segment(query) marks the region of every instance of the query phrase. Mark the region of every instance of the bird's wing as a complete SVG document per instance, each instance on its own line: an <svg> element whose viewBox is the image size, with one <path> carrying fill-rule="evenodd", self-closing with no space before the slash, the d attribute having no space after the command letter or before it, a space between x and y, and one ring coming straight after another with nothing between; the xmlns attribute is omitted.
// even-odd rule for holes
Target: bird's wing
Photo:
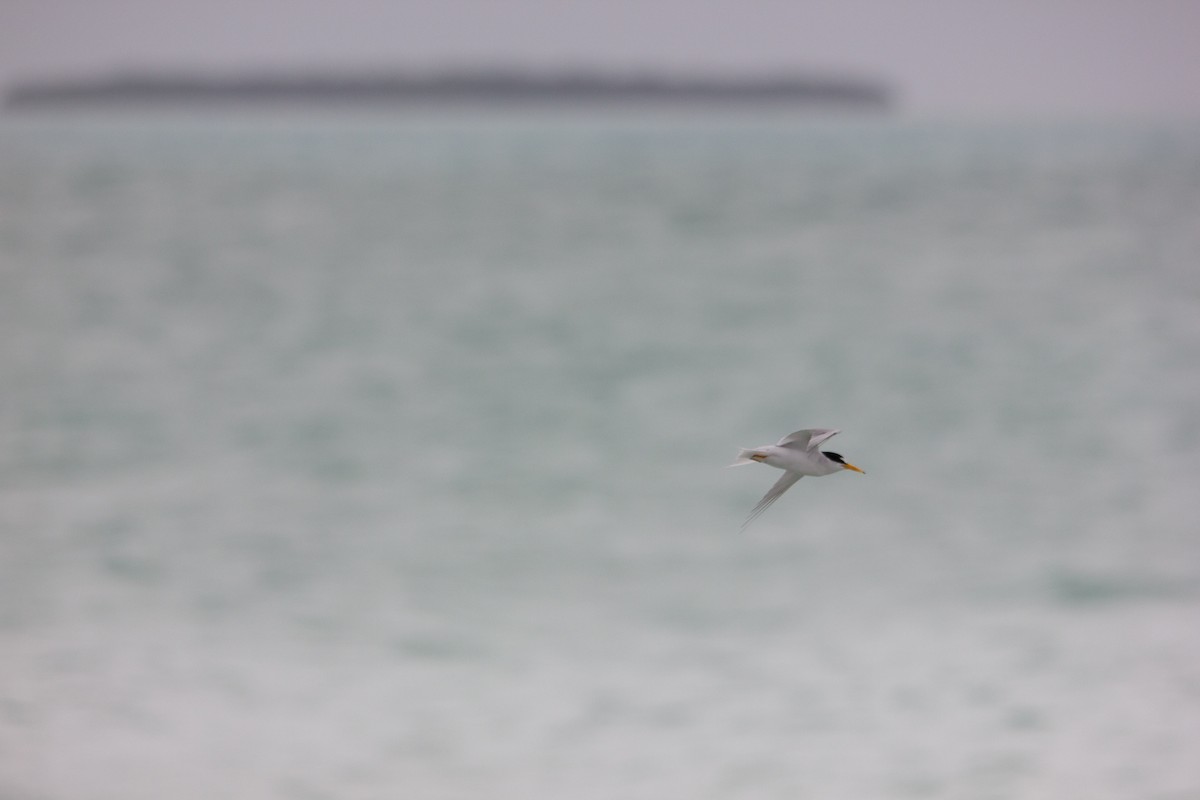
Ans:
<svg viewBox="0 0 1200 800"><path fill-rule="evenodd" d="M794 484L803 477L800 473L785 471L784 473L752 510L742 526L743 530L756 518L760 515Z"/></svg>
<svg viewBox="0 0 1200 800"><path fill-rule="evenodd" d="M806 429L791 433L779 441L777 446L804 451L815 447L822 442L840 432L836 429Z"/></svg>
<svg viewBox="0 0 1200 800"><path fill-rule="evenodd" d="M777 442L777 446L786 447L803 450L807 448L810 438L814 431L809 429L792 432Z"/></svg>

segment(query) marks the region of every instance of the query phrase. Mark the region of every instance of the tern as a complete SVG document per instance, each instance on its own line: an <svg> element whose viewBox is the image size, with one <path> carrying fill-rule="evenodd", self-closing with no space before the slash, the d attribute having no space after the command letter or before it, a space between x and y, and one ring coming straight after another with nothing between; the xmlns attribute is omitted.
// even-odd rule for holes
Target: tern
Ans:
<svg viewBox="0 0 1200 800"><path fill-rule="evenodd" d="M818 445L841 431L834 429L803 429L783 437L776 445L767 445L750 449L742 448L734 462L728 466L739 466L757 462L783 470L783 474L752 510L742 526L743 530L769 507L793 485L804 476L823 476L846 470L866 474L862 469L845 461L839 453L818 450Z"/></svg>

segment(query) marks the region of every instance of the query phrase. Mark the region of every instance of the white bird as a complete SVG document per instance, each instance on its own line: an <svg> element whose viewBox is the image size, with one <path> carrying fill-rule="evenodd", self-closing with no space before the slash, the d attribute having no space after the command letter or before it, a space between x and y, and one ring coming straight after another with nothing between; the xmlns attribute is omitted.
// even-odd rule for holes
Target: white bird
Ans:
<svg viewBox="0 0 1200 800"><path fill-rule="evenodd" d="M783 474L752 510L742 526L742 530L760 515L794 484L804 476L824 476L845 470L849 470L865 474L863 470L845 461L839 453L818 450L818 444L841 432L835 429L805 429L791 433L774 445L767 445L750 449L742 448L731 467L757 462L783 470Z"/></svg>

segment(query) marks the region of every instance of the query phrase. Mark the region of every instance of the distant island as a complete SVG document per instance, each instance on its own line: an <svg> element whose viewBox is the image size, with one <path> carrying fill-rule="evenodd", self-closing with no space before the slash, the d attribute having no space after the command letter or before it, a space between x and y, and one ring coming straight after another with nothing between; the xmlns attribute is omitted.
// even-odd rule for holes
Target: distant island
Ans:
<svg viewBox="0 0 1200 800"><path fill-rule="evenodd" d="M271 106L372 107L427 105L553 105L572 106L669 104L886 110L892 104L892 91L882 83L853 79L783 76L713 79L650 76L618 77L590 74L542 75L511 72L459 72L427 75L382 74L357 76L263 76L217 77L178 75L134 74L87 80L27 82L14 85L5 96L5 108L12 110L89 107Z"/></svg>

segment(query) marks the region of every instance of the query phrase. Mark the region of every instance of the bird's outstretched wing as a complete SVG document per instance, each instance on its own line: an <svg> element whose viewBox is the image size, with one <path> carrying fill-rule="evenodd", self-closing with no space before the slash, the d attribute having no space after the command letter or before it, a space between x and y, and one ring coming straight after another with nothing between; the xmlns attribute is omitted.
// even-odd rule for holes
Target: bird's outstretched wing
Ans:
<svg viewBox="0 0 1200 800"><path fill-rule="evenodd" d="M790 434L779 441L777 446L790 448L803 451L816 446L840 432L836 429L804 429Z"/></svg>
<svg viewBox="0 0 1200 800"><path fill-rule="evenodd" d="M785 492L794 484L803 477L800 473L785 471L784 473L751 511L745 522L741 526L743 530L769 507Z"/></svg>

